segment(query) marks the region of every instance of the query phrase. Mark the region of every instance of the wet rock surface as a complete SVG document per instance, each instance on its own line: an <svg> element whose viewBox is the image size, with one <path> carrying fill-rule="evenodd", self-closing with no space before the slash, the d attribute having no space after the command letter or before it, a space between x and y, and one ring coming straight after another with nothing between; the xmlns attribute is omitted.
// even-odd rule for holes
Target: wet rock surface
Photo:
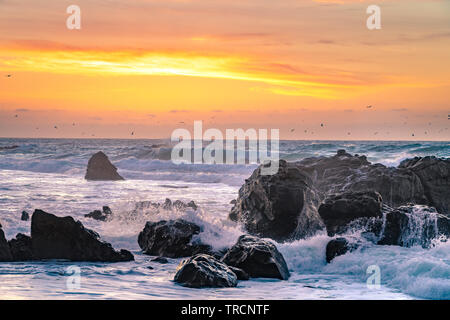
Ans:
<svg viewBox="0 0 450 320"><path fill-rule="evenodd" d="M351 222L359 220L362 226L367 223L367 219L375 218L376 219L382 217L382 197L378 192L371 191L350 193L349 192L328 197L321 205L318 211L326 226L327 232L330 237L347 231L348 226Z"/></svg>
<svg viewBox="0 0 450 320"><path fill-rule="evenodd" d="M127 250L116 251L109 243L103 242L99 239L99 235L93 231L85 228L79 221L75 221L72 217L58 217L40 210L35 210L32 217L31 228L31 235L32 249L34 258L39 260L54 259L63 259L73 261L112 262L130 261L134 259L133 255Z"/></svg>
<svg viewBox="0 0 450 320"><path fill-rule="evenodd" d="M144 254L173 258L187 257L199 253L211 253L211 246L201 243L198 239L193 238L201 232L201 228L196 224L180 219L176 220L154 222L147 222L144 229L138 236L138 243Z"/></svg>
<svg viewBox="0 0 450 320"><path fill-rule="evenodd" d="M380 205L394 208L410 204L435 207L440 214L449 217L450 187L450 159L443 159L432 157L416 158L403 161L398 167L387 167L381 164L371 164L365 156L352 155L343 150L339 150L336 155L329 157L317 157L309 158L293 163L279 160L279 172L271 176L261 175L261 166L255 170L239 191L239 195L230 213L229 218L243 225L246 231L252 235L271 238L277 241L290 241L311 236L324 228L324 221L327 226L327 232L331 235L342 232L355 221L372 223L370 231L378 235L381 230L380 221ZM447 221L443 219L441 225L445 225ZM358 227L370 227L363 224ZM381 196L374 196L375 192Z"/></svg>
<svg viewBox="0 0 450 320"><path fill-rule="evenodd" d="M3 232L2 226L0 221L0 262L8 262L13 260L9 245L5 237L4 230Z"/></svg>
<svg viewBox="0 0 450 320"><path fill-rule="evenodd" d="M237 243L231 248L230 248L222 259L222 261L228 265L244 270L251 278L274 278L283 280L287 280L290 275L287 265L282 255L273 243L253 236L244 235L239 238Z"/></svg>
<svg viewBox="0 0 450 320"><path fill-rule="evenodd" d="M313 234L324 227L317 210L320 198L309 176L303 173L294 165L282 160L279 163L279 170L277 174L269 176L260 174L260 167L256 170L239 191L239 196L229 216L231 220L241 222L248 233L261 237L267 237L279 241L283 241L304 238Z"/></svg>
<svg viewBox="0 0 450 320"><path fill-rule="evenodd" d="M187 287L196 288L214 287L218 288L227 287L235 287L237 284L237 276L227 265L209 255L203 254L198 254L181 262L177 270L174 280L175 282Z"/></svg>

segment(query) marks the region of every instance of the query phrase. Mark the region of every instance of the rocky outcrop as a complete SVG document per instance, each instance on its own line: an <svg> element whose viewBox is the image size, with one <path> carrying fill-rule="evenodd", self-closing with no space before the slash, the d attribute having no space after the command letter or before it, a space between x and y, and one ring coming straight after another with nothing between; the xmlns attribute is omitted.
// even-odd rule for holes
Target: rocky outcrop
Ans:
<svg viewBox="0 0 450 320"><path fill-rule="evenodd" d="M330 263L335 257L346 254L348 252L357 249L357 244L353 243L350 243L346 238L340 237L329 241L326 247L326 259L327 263Z"/></svg>
<svg viewBox="0 0 450 320"><path fill-rule="evenodd" d="M124 178L119 175L116 167L112 164L108 158L104 153L100 151L92 156L88 162L87 171L85 177L86 180L101 181L111 181L124 180Z"/></svg>
<svg viewBox="0 0 450 320"><path fill-rule="evenodd" d="M14 261L30 261L35 260L32 249L32 245L31 238L28 236L21 233L17 234L15 239L10 240L8 243L10 247L11 252Z"/></svg>
<svg viewBox="0 0 450 320"><path fill-rule="evenodd" d="M103 206L102 210L95 210L84 216L95 220L102 221L106 221L112 216L112 212L110 208L107 206Z"/></svg>
<svg viewBox="0 0 450 320"><path fill-rule="evenodd" d="M381 238L377 243L381 245L396 245L406 247L420 245L425 248L430 247L432 240L441 236L450 237L450 219L446 216L439 214L433 207L414 205L409 205L390 210L385 215L385 219L383 231Z"/></svg>
<svg viewBox="0 0 450 320"><path fill-rule="evenodd" d="M213 287L217 288L228 287L235 287L237 284L237 277L233 271L225 264L209 255L203 254L198 254L183 261L177 269L177 272L174 279L175 282L187 287L196 288Z"/></svg>
<svg viewBox="0 0 450 320"><path fill-rule="evenodd" d="M333 236L336 234L344 233L349 227L350 223L358 223L361 227L366 225L369 219L382 218L382 197L378 192L370 191L364 192L349 192L342 194L330 196L321 205L318 211L325 224L329 236Z"/></svg>
<svg viewBox="0 0 450 320"><path fill-rule="evenodd" d="M323 224L318 214L317 208L320 202L320 198L309 176L301 171L293 164L280 160L278 173L274 175L261 175L261 167L256 170L239 191L239 196L229 216L231 220L241 222L248 233L261 237L266 237L281 241L299 239L312 235L318 230L323 229Z"/></svg>
<svg viewBox="0 0 450 320"><path fill-rule="evenodd" d="M112 246L108 243L100 241L98 234L91 230L84 228L80 221L76 221L71 217L58 217L40 210L35 210L32 216L31 227L31 236L32 250L34 258L39 260L50 259L61 259L73 261L112 262L128 261L135 260L133 256L128 250L115 251Z"/></svg>
<svg viewBox="0 0 450 320"><path fill-rule="evenodd" d="M29 219L29 215L27 211L22 211L21 220L24 221L28 221Z"/></svg>
<svg viewBox="0 0 450 320"><path fill-rule="evenodd" d="M227 252L221 260L228 265L242 269L252 278L275 278L283 280L287 280L290 275L284 258L273 243L253 236L244 235L239 238L237 243L231 248Z"/></svg>
<svg viewBox="0 0 450 320"><path fill-rule="evenodd" d="M8 262L13 260L9 245L5 237L4 231L3 231L1 223L0 224L0 262Z"/></svg>
<svg viewBox="0 0 450 320"><path fill-rule="evenodd" d="M417 157L403 161L399 166L399 168L406 169L411 171L418 176L424 188L426 196L430 205L436 208L438 212L445 214L450 215L450 158L442 159L428 156L423 158Z"/></svg>
<svg viewBox="0 0 450 320"><path fill-rule="evenodd" d="M370 163L365 156L352 155L340 149L337 154L331 157L320 157L308 158L291 164L280 159L278 173L271 176L261 175L261 166L256 170L240 189L238 198L230 213L229 218L242 224L250 234L271 238L278 241L285 241L308 237L322 228L322 220L318 213L318 208L324 199L329 198L333 195L348 195L361 192L378 192L383 200L383 204L394 208L409 204L436 206L438 213L449 216L450 159L441 159L433 157L417 158L404 161L396 168ZM341 211L346 218L368 218L365 212L354 213ZM368 215L378 216L373 210ZM340 230L330 230L332 234Z"/></svg>
<svg viewBox="0 0 450 320"><path fill-rule="evenodd" d="M147 222L144 229L138 236L138 243L144 254L156 256L162 256L172 258L188 257L198 253L211 253L211 247L200 242L198 239L194 239L194 236L198 235L201 231L200 227L193 223L180 219L176 220L154 222Z"/></svg>

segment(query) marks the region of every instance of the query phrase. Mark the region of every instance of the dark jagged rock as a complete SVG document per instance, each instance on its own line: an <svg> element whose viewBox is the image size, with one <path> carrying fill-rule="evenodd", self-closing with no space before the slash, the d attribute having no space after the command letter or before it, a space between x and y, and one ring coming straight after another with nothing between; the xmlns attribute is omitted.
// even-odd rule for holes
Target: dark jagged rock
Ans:
<svg viewBox="0 0 450 320"><path fill-rule="evenodd" d="M308 158L296 163L298 168L303 172L308 174L312 177L315 186L324 196L328 195L348 192L375 191L381 194L384 203L392 207L403 205L408 203L423 204L428 204L429 202L422 184L418 176L414 174L411 170L403 168L389 168L381 164L371 164L365 156L354 156L341 150L340 153L331 157L324 157Z"/></svg>
<svg viewBox="0 0 450 320"><path fill-rule="evenodd" d="M327 263L330 263L334 258L338 256L343 255L348 252L357 249L357 244L352 243L348 243L350 242L345 238L341 237L329 241L326 247L326 259Z"/></svg>
<svg viewBox="0 0 450 320"><path fill-rule="evenodd" d="M34 256L32 250L32 245L31 238L28 236L20 233L18 234L17 234L15 239L12 239L8 242L10 247L11 252L14 261L30 261L34 260Z"/></svg>
<svg viewBox="0 0 450 320"><path fill-rule="evenodd" d="M445 214L450 215L450 158L444 159L440 159L432 156L428 156L423 158L417 157L403 161L399 166L399 168L403 168L411 170L414 174L418 176L423 186L430 205L436 208L438 212Z"/></svg>
<svg viewBox="0 0 450 320"><path fill-rule="evenodd" d="M442 235L448 238L450 237L450 219L446 216L439 214L433 207L414 205L402 206L386 213L384 229L381 238L377 243L381 245L395 245L407 247L415 245L420 245L425 248L430 247L432 240Z"/></svg>
<svg viewBox="0 0 450 320"><path fill-rule="evenodd" d="M13 260L9 245L5 237L5 235L3 231L1 223L0 224L0 262L8 262Z"/></svg>
<svg viewBox="0 0 450 320"><path fill-rule="evenodd" d="M167 259L163 257L158 257L156 258L151 260L152 262L156 262L162 264L166 264L168 263L168 259Z"/></svg>
<svg viewBox="0 0 450 320"><path fill-rule="evenodd" d="M102 211L98 210L95 210L84 216L95 220L102 221L106 221L112 214L112 213L111 209L107 206L103 206Z"/></svg>
<svg viewBox="0 0 450 320"><path fill-rule="evenodd" d="M318 215L318 203L329 196L335 194L363 192L378 192L381 196L385 205L396 207L409 204L426 205L436 207L439 213L450 216L449 210L450 200L449 192L450 188L450 159L442 159L431 157L409 159L403 162L396 168L370 163L365 156L352 155L343 150L339 150L337 154L331 157L322 156L304 159L295 163L287 163L283 160L279 161L280 169L275 175L265 176L260 174L261 166L256 170L240 189L238 198L230 213L229 218L234 221L240 222L250 234L271 238L280 241L294 240L312 235L321 228L321 219Z"/></svg>
<svg viewBox="0 0 450 320"><path fill-rule="evenodd" d="M200 242L196 239L192 238L201 232L201 228L196 224L180 219L175 220L154 222L147 222L144 229L138 236L138 243L144 254L156 256L162 256L172 258L187 257L199 253L211 253L211 247Z"/></svg>
<svg viewBox="0 0 450 320"><path fill-rule="evenodd" d="M222 261L228 265L242 269L252 278L275 278L283 280L287 280L290 275L285 260L274 244L270 242L253 236L244 235L239 238L237 243L230 249L228 251L222 259Z"/></svg>
<svg viewBox="0 0 450 320"><path fill-rule="evenodd" d="M21 220L24 221L28 221L29 219L29 215L27 211L22 211Z"/></svg>
<svg viewBox="0 0 450 320"><path fill-rule="evenodd" d="M189 201L191 202L186 203L180 200L173 201L173 203L171 199L166 198L165 202L163 203L154 202L150 201L144 201L138 202L136 203L134 211L137 212L142 211L148 209L153 209L174 210L180 210L193 209L195 212L198 208L198 207L194 201Z"/></svg>
<svg viewBox="0 0 450 320"><path fill-rule="evenodd" d="M237 277L238 281L239 280L245 281L250 279L250 276L243 270L242 269L231 266L227 266L234 272Z"/></svg>
<svg viewBox="0 0 450 320"><path fill-rule="evenodd" d="M110 244L99 240L99 235L93 231L85 228L79 221L75 221L72 217L58 217L40 210L35 210L32 216L31 229L31 239L34 258L39 260L50 259L61 259L73 261L112 262L128 261L135 260L133 256L128 250L115 251Z"/></svg>
<svg viewBox="0 0 450 320"><path fill-rule="evenodd" d="M237 284L237 276L228 266L211 256L204 254L198 254L183 261L177 269L177 272L174 279L175 282L187 287L197 288L210 287L215 287L219 288L224 287L235 287Z"/></svg>
<svg viewBox="0 0 450 320"><path fill-rule="evenodd" d="M104 153L100 151L92 156L88 162L87 171L85 177L86 180L101 181L111 181L124 180L124 178L119 175L116 167L112 164L108 158Z"/></svg>
<svg viewBox="0 0 450 320"><path fill-rule="evenodd" d="M313 235L316 231L323 228L323 224L318 214L317 209L320 199L309 176L304 174L293 164L280 160L278 173L274 175L261 175L261 167L258 168L239 190L239 196L229 216L231 220L241 222L249 233L256 236L272 238L278 241L294 240Z"/></svg>
<svg viewBox="0 0 450 320"><path fill-rule="evenodd" d="M329 196L319 208L319 213L325 224L329 236L333 236L338 233L338 234L347 231L348 225L355 220L359 220L364 226L369 218L382 218L382 199L379 193L372 191L367 191L365 192L357 192L355 193L349 192L342 194Z"/></svg>

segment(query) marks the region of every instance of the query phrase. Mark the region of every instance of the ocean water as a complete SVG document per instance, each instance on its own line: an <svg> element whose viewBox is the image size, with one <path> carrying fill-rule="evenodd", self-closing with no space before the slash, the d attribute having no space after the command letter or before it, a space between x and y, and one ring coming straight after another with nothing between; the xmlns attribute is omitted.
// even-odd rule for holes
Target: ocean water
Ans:
<svg viewBox="0 0 450 320"><path fill-rule="evenodd" d="M330 238L322 233L305 240L276 245L284 255L292 276L288 281L268 279L256 279L240 282L237 288L217 289L188 289L172 282L179 259L169 259L168 265L151 262L152 257L141 255L137 242L137 236L147 222L181 217L199 224L205 228L200 237L218 249L232 245L244 231L227 219L231 200L236 199L239 188L257 166L255 164L241 165L175 165L170 160L170 148L164 140L110 140L0 139L0 147L18 145L16 149L0 150L0 219L8 240L18 233L30 234L30 222L20 221L22 210L32 213L36 207L59 216L69 215L79 220L87 227L96 231L117 249L123 248L132 251L137 261L109 264L104 263L42 262L0 263L0 299L287 299L450 299L450 242L437 241L431 250L416 246L408 248L393 246L375 246L367 242L358 250L335 259L328 265L325 260L325 247ZM312 156L333 155L339 149L368 156L369 161L382 163L388 166L396 166L405 158L430 155L450 158L450 142L376 142L334 141L280 141L280 157L292 161ZM104 151L127 180L119 182L88 182L83 179L89 156L100 150ZM164 202L166 198L186 201L195 200L200 210L175 211L155 210L132 211L138 201ZM110 206L114 214L112 221L102 222L84 218L84 214L100 208L104 205ZM79 289L71 289L67 285L69 266L78 266L81 270L81 284ZM367 268L374 265L379 266L381 283L380 288L367 285Z"/></svg>

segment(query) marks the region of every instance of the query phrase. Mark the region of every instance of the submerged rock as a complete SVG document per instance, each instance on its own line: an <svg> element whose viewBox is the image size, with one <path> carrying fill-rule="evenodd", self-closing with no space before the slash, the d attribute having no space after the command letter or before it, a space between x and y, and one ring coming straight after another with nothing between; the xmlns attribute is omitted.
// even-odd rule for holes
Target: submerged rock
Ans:
<svg viewBox="0 0 450 320"><path fill-rule="evenodd" d="M3 231L1 223L0 224L0 262L9 262L13 260L9 245L5 237L5 235Z"/></svg>
<svg viewBox="0 0 450 320"><path fill-rule="evenodd" d="M425 248L430 247L432 240L441 236L450 237L450 218L440 214L432 207L415 205L409 205L393 209L385 214L385 223L383 232L378 244L383 245L396 245L406 247L410 247L416 245L420 245Z"/></svg>
<svg viewBox="0 0 450 320"><path fill-rule="evenodd" d="M163 257L157 257L157 258L150 260L153 262L155 262L163 264L167 264L169 262L168 259L167 259Z"/></svg>
<svg viewBox="0 0 450 320"><path fill-rule="evenodd" d="M156 256L162 256L172 258L188 257L198 253L211 253L211 247L202 243L197 239L192 238L201 232L201 228L196 224L180 219L175 220L163 221L155 222L147 222L144 229L138 236L138 243L144 254Z"/></svg>
<svg viewBox="0 0 450 320"><path fill-rule="evenodd" d="M318 211L325 224L329 236L333 236L347 231L348 225L358 219L362 226L366 225L368 219L373 218L382 218L382 197L378 192L370 191L366 191L364 192L349 192L328 197L321 205Z"/></svg>
<svg viewBox="0 0 450 320"><path fill-rule="evenodd" d="M174 279L175 282L187 287L196 288L211 287L215 287L219 288L224 287L235 287L237 284L237 276L227 265L209 255L203 254L198 254L183 261L177 269L177 272Z"/></svg>
<svg viewBox="0 0 450 320"><path fill-rule="evenodd" d="M135 260L133 256L128 250L115 251L112 246L108 243L100 241L98 234L91 230L84 228L80 221L76 221L71 217L58 217L40 210L35 210L32 216L31 229L31 239L34 258L39 260L50 259L61 259L73 261L112 262L128 261Z"/></svg>
<svg viewBox="0 0 450 320"><path fill-rule="evenodd" d="M275 278L283 280L287 280L290 275L284 258L273 243L253 236L244 235L239 238L237 243L231 248L230 248L222 259L222 261L228 265L242 269L252 278Z"/></svg>
<svg viewBox="0 0 450 320"><path fill-rule="evenodd" d="M119 175L116 167L112 164L108 158L104 153L100 151L92 156L88 162L87 171L85 177L86 180L101 181L111 181L124 180L124 178Z"/></svg>
<svg viewBox="0 0 450 320"><path fill-rule="evenodd" d="M8 242L10 247L12 256L14 261L30 261L34 260L34 257L32 249L32 242L30 237L26 235L20 233L18 234L17 234L15 239L12 239Z"/></svg>
<svg viewBox="0 0 450 320"><path fill-rule="evenodd" d="M329 241L326 247L326 259L327 263L329 263L336 257L344 254L357 248L357 244L351 244L346 238L340 237Z"/></svg>
<svg viewBox="0 0 450 320"><path fill-rule="evenodd" d="M22 211L21 220L24 221L28 221L29 219L29 215L27 211Z"/></svg>
<svg viewBox="0 0 450 320"><path fill-rule="evenodd" d="M106 221L112 214L112 213L111 209L107 206L103 206L102 210L95 210L84 216L95 220L102 221Z"/></svg>
<svg viewBox="0 0 450 320"><path fill-rule="evenodd" d="M258 168L239 190L239 196L229 216L230 220L241 222L247 232L253 235L270 238L280 241L294 240L313 235L316 231L323 228L323 224L317 212L317 208L320 202L320 198L309 176L302 172L293 164L280 160L278 173L274 175L261 175L261 167Z"/></svg>

